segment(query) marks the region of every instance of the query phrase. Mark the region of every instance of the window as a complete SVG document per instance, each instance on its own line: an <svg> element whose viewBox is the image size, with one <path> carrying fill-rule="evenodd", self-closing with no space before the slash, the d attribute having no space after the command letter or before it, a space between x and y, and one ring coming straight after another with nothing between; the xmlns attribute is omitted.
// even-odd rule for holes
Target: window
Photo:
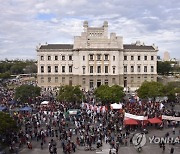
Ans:
<svg viewBox="0 0 180 154"><path fill-rule="evenodd" d="M69 60L72 61L72 55L69 55Z"/></svg>
<svg viewBox="0 0 180 154"><path fill-rule="evenodd" d="M62 73L65 73L65 66L62 66Z"/></svg>
<svg viewBox="0 0 180 154"><path fill-rule="evenodd" d="M131 60L134 60L134 56L131 56Z"/></svg>
<svg viewBox="0 0 180 154"><path fill-rule="evenodd" d="M99 53L97 56L97 61L100 61L101 59L101 55Z"/></svg>
<svg viewBox="0 0 180 154"><path fill-rule="evenodd" d="M144 56L144 60L147 60L147 56Z"/></svg>
<svg viewBox="0 0 180 154"><path fill-rule="evenodd" d="M82 84L85 84L86 82L86 78L83 78L82 80Z"/></svg>
<svg viewBox="0 0 180 154"><path fill-rule="evenodd" d="M40 60L41 58L42 62L44 60L44 56L41 56Z"/></svg>
<svg viewBox="0 0 180 154"><path fill-rule="evenodd" d="M69 85L73 86L72 85L73 83L72 82L72 77L69 77Z"/></svg>
<svg viewBox="0 0 180 154"><path fill-rule="evenodd" d="M58 66L55 66L55 73L58 73Z"/></svg>
<svg viewBox="0 0 180 154"><path fill-rule="evenodd" d="M151 56L151 60L154 60L154 56Z"/></svg>
<svg viewBox="0 0 180 154"><path fill-rule="evenodd" d="M151 72L154 72L154 66L151 66Z"/></svg>
<svg viewBox="0 0 180 154"><path fill-rule="evenodd" d="M51 60L51 56L48 56L48 60Z"/></svg>
<svg viewBox="0 0 180 154"><path fill-rule="evenodd" d="M93 66L90 66L90 73L93 73Z"/></svg>
<svg viewBox="0 0 180 154"><path fill-rule="evenodd" d="M41 77L41 83L44 83L44 77Z"/></svg>
<svg viewBox="0 0 180 154"><path fill-rule="evenodd" d="M109 55L107 54L105 54L105 61L108 61L109 57Z"/></svg>
<svg viewBox="0 0 180 154"><path fill-rule="evenodd" d="M105 66L105 73L108 73L108 66Z"/></svg>
<svg viewBox="0 0 180 154"><path fill-rule="evenodd" d="M93 80L90 80L90 88L93 88Z"/></svg>
<svg viewBox="0 0 180 154"><path fill-rule="evenodd" d="M94 58L93 54L91 54L89 55L90 59L88 60L93 60Z"/></svg>
<svg viewBox="0 0 180 154"><path fill-rule="evenodd" d="M85 67L83 67L83 74L85 74Z"/></svg>
<svg viewBox="0 0 180 154"><path fill-rule="evenodd" d="M127 60L127 56L124 56L124 60Z"/></svg>
<svg viewBox="0 0 180 154"><path fill-rule="evenodd" d="M131 72L134 72L134 66L131 66Z"/></svg>
<svg viewBox="0 0 180 154"><path fill-rule="evenodd" d="M101 73L101 66L98 66L97 69L97 73Z"/></svg>
<svg viewBox="0 0 180 154"><path fill-rule="evenodd" d="M62 77L62 82L64 85L65 81L65 77Z"/></svg>
<svg viewBox="0 0 180 154"><path fill-rule="evenodd" d="M124 72L127 72L127 66L124 66Z"/></svg>
<svg viewBox="0 0 180 154"><path fill-rule="evenodd" d="M58 77L55 77L55 83L58 83Z"/></svg>
<svg viewBox="0 0 180 154"><path fill-rule="evenodd" d="M65 58L65 55L62 55L62 59L64 62Z"/></svg>
<svg viewBox="0 0 180 154"><path fill-rule="evenodd" d="M108 85L108 79L105 79L105 80L104 84L107 85Z"/></svg>
<svg viewBox="0 0 180 154"><path fill-rule="evenodd" d="M41 73L44 73L44 66L41 66Z"/></svg>
<svg viewBox="0 0 180 154"><path fill-rule="evenodd" d="M58 56L56 54L55 59L56 60L58 60Z"/></svg>
<svg viewBox="0 0 180 154"><path fill-rule="evenodd" d="M141 72L141 66L137 66L137 72Z"/></svg>
<svg viewBox="0 0 180 154"><path fill-rule="evenodd" d="M115 67L113 67L113 74L115 74Z"/></svg>
<svg viewBox="0 0 180 154"><path fill-rule="evenodd" d="M52 82L51 81L51 77L48 77L48 83Z"/></svg>
<svg viewBox="0 0 180 154"><path fill-rule="evenodd" d="M141 60L141 56L138 56L138 60Z"/></svg>
<svg viewBox="0 0 180 154"><path fill-rule="evenodd" d="M48 66L48 73L51 73L51 66Z"/></svg>
<svg viewBox="0 0 180 154"><path fill-rule="evenodd" d="M116 84L116 82L115 78L112 78L112 83L115 84Z"/></svg>
<svg viewBox="0 0 180 154"><path fill-rule="evenodd" d="M113 56L113 61L115 61L115 56Z"/></svg>
<svg viewBox="0 0 180 154"><path fill-rule="evenodd" d="M69 66L69 73L72 73L72 66Z"/></svg>
<svg viewBox="0 0 180 154"><path fill-rule="evenodd" d="M83 56L83 61L85 61L85 56Z"/></svg>
<svg viewBox="0 0 180 154"><path fill-rule="evenodd" d="M131 83L135 82L134 81L134 77L131 77Z"/></svg>
<svg viewBox="0 0 180 154"><path fill-rule="evenodd" d="M144 72L147 72L147 66L144 66Z"/></svg>

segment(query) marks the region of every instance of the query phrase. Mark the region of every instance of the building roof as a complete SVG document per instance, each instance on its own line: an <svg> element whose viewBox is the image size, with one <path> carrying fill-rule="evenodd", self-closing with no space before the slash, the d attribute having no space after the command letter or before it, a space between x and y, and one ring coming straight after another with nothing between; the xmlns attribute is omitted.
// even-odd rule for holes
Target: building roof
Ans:
<svg viewBox="0 0 180 154"><path fill-rule="evenodd" d="M40 49L73 49L73 44L49 44L45 45L42 45L41 44Z"/></svg>
<svg viewBox="0 0 180 154"><path fill-rule="evenodd" d="M73 49L73 44L49 44L45 45L41 45L40 48L41 49ZM124 44L123 47L125 49L135 49L150 50L155 50L153 46L138 45L132 44Z"/></svg>
<svg viewBox="0 0 180 154"><path fill-rule="evenodd" d="M136 49L149 50L155 50L153 46L137 45L133 44L125 44L123 45L124 49Z"/></svg>

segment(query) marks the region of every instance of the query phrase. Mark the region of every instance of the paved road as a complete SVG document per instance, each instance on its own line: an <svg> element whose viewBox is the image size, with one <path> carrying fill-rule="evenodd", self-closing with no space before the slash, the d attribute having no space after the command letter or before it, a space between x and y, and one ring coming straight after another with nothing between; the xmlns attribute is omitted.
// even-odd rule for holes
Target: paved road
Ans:
<svg viewBox="0 0 180 154"><path fill-rule="evenodd" d="M170 149L172 146L173 145L166 144L166 149L164 153L162 152L162 148L160 148L158 144L150 144L148 140L149 137L156 136L162 137L165 133L169 132L171 137L172 136L176 137L174 136L178 136L179 130L180 128L176 128L176 134L175 135L172 135L172 128L168 129L161 130L157 130L154 128L152 128L146 136L147 141L145 146L143 146L143 150L142 150L141 154L159 154L163 153L164 154L168 154L170 153ZM20 152L20 154L41 154L41 153L45 154L49 154L48 148L48 144L47 142L45 146L44 144L44 148L42 151L40 148L40 142L35 142L37 141L33 142L33 149L31 150L29 149L25 146ZM79 147L76 152L78 154L96 154L94 153L101 154L109 154L109 150L110 148L109 144L103 143L103 146L102 151L98 150L94 151L84 151L84 149L83 147ZM129 143L127 147L123 146L121 146L119 150L119 154L136 154L138 153L134 147L133 145L129 145ZM57 153L59 154L63 154L61 146L59 141L57 141ZM180 144L176 144L174 147L175 150L174 154L180 154ZM50 138L49 139L50 141Z"/></svg>

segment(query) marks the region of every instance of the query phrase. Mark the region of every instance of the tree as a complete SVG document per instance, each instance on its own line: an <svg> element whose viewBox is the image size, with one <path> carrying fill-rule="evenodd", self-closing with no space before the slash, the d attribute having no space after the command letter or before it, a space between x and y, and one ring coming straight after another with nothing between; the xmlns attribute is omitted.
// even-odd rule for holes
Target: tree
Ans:
<svg viewBox="0 0 180 154"><path fill-rule="evenodd" d="M22 102L29 102L30 99L34 99L36 97L40 95L41 88L36 86L30 85L21 85L21 86L16 88L15 91L15 99L17 99L21 101Z"/></svg>
<svg viewBox="0 0 180 154"><path fill-rule="evenodd" d="M73 86L67 85L65 86L61 86L59 89L59 93L57 97L57 98L59 101L74 102L79 102L83 100L81 99L85 96L83 96L83 92L81 91L79 86Z"/></svg>
<svg viewBox="0 0 180 154"><path fill-rule="evenodd" d="M113 85L111 88L110 86L111 92L112 97L111 95L112 99L112 102L118 102L122 100L122 99L125 95L123 91L123 87L122 87L118 85Z"/></svg>
<svg viewBox="0 0 180 154"><path fill-rule="evenodd" d="M168 97L168 100L173 101L177 100L176 99L176 94L180 94L180 82L169 82L168 84L164 86L163 90L164 94Z"/></svg>
<svg viewBox="0 0 180 154"><path fill-rule="evenodd" d="M103 85L99 86L95 91L95 94L96 98L101 99L99 100L103 103L107 103L112 101L111 98L111 91L109 86L107 85Z"/></svg>
<svg viewBox="0 0 180 154"><path fill-rule="evenodd" d="M139 97L142 98L147 98L145 99L149 98L153 98L155 101L155 98L159 96L163 96L163 89L164 87L162 83L152 81L150 82L146 81L144 82L143 82L141 86L137 91Z"/></svg>
<svg viewBox="0 0 180 154"><path fill-rule="evenodd" d="M168 75L171 70L172 70L171 65L171 63L167 61L164 62L158 61L157 66L157 70L158 74L164 75Z"/></svg>
<svg viewBox="0 0 180 154"><path fill-rule="evenodd" d="M9 141L11 137L10 137L12 133L17 131L19 129L17 125L15 120L11 117L10 116L10 115L3 112L0 112L0 136L7 139L4 141L8 142Z"/></svg>
<svg viewBox="0 0 180 154"><path fill-rule="evenodd" d="M28 65L24 68L24 73L28 73L26 74L33 73L37 73L37 66L33 63Z"/></svg>
<svg viewBox="0 0 180 154"><path fill-rule="evenodd" d="M23 72L23 66L19 64L17 64L13 65L10 69L10 72L13 74L22 74Z"/></svg>
<svg viewBox="0 0 180 154"><path fill-rule="evenodd" d="M0 73L0 79L6 79L10 78L10 74L8 73Z"/></svg>
<svg viewBox="0 0 180 154"><path fill-rule="evenodd" d="M112 85L114 86L110 87L107 85L102 85L96 89L95 92L96 97L103 103L107 103L105 104L112 102L119 102L121 99L122 101L122 99L124 95L123 89L122 87L117 85Z"/></svg>

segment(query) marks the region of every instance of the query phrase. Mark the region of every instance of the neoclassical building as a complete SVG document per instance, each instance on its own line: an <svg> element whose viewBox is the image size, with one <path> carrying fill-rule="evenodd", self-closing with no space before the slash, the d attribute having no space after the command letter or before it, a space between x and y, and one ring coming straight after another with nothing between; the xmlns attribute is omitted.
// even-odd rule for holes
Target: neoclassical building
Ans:
<svg viewBox="0 0 180 154"><path fill-rule="evenodd" d="M109 22L105 21L102 27L89 27L86 20L83 25L84 29L80 36L74 36L74 44L51 44L39 45L37 48L38 70L37 78L38 80L38 85L43 88L52 88L57 87L63 85L80 85L82 89L88 90L92 88L95 88L103 84L107 84L110 86L117 84L122 86L126 89L129 88L133 90L137 89L145 80L150 81L157 81L157 54L158 48L153 45L149 46L142 44L138 41L133 44L123 44L123 37L119 36L116 36L116 33L111 33L109 37L108 32L108 23Z"/></svg>

